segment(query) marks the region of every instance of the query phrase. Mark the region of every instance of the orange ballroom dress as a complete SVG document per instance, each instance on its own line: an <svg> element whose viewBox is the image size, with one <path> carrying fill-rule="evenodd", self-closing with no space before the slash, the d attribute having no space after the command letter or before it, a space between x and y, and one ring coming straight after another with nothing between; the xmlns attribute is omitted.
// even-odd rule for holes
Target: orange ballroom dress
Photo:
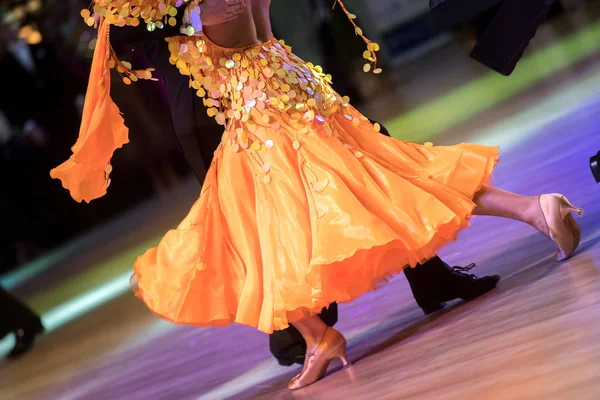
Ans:
<svg viewBox="0 0 600 400"><path fill-rule="evenodd" d="M136 295L157 315L174 323L196 326L224 326L234 323L250 326L267 333L283 329L295 321L316 314L333 302L348 302L386 282L391 276L434 256L441 247L455 239L457 232L469 224L475 193L488 182L498 159L498 148L472 144L449 146L430 146L392 139L377 133L378 129L330 87L330 75L294 55L288 46L274 38L265 43L235 49L220 47L204 36L184 36L167 39L173 65L190 78L190 85L204 100L209 112L225 129L197 201L178 227L167 232L157 246L148 250L135 261ZM106 193L112 168L109 163L114 151L128 141L127 130L115 104L110 99L109 67L115 67L128 79L149 78L149 71L133 71L115 59L109 43L109 26L118 16L101 20L80 135L70 159L50 173L59 179L77 201L89 201Z"/></svg>

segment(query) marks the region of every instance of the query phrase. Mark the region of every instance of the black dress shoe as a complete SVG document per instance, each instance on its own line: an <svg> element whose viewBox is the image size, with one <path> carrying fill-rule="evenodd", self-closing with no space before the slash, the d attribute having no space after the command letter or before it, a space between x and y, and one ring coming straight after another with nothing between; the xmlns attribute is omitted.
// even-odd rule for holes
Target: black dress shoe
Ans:
<svg viewBox="0 0 600 400"><path fill-rule="evenodd" d="M35 324L34 326L25 328L26 329L19 328L14 331L16 339L16 343L11 352L7 356L8 359L14 359L19 357L29 351L33 347L35 340L36 336L46 331L40 321L39 324Z"/></svg>
<svg viewBox="0 0 600 400"><path fill-rule="evenodd" d="M461 299L467 301L484 294L495 288L500 279L498 275L479 277L469 272L475 267L475 264L471 264L465 267L451 267L446 266L442 269L438 267L434 268L427 268L427 264L413 268L406 268L405 273L410 284L416 301L423 311L426 316L444 308L446 302L457 299Z"/></svg>

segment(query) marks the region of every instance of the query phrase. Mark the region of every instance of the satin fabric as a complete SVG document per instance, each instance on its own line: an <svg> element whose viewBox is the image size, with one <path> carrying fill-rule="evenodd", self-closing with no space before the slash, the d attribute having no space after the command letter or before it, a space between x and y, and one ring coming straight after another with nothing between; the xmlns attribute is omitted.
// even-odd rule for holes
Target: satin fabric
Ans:
<svg viewBox="0 0 600 400"><path fill-rule="evenodd" d="M190 75L192 86L211 95L207 106L222 98L223 103L236 101L236 87L240 82L240 104L252 104L246 109L249 118L233 117L229 120L198 200L178 228L168 232L157 247L149 250L136 261L134 267L138 296L158 315L177 324L223 326L233 322L254 327L268 333L288 327L289 323L319 312L333 302L346 302L376 288L408 265L413 266L432 257L466 225L474 207L473 196L487 182L498 159L498 148L468 144L440 147L404 142L380 135L369 121L331 89L320 69L304 63L275 40L241 49L228 49L216 45L205 37L202 41L184 38L168 39L173 61L183 74ZM263 91L270 99L282 97L280 65L301 75L315 77L312 94L318 101L314 109L325 115L320 120L311 114L306 121L291 108L279 107L277 101L260 104ZM230 69L210 67L216 65L227 66L228 60L239 60ZM303 87L291 87L299 93Z"/></svg>
<svg viewBox="0 0 600 400"><path fill-rule="evenodd" d="M109 26L102 18L98 30L98 37L93 59L84 105L81 126L77 142L72 148L73 154L68 160L50 172L51 177L62 181L63 187L69 190L72 197L79 202L84 201L89 202L105 195L110 182L109 178L112 168L110 161L115 150L129 142L128 134L129 130L125 125L119 109L110 96L110 69L108 64L110 57Z"/></svg>
<svg viewBox="0 0 600 400"><path fill-rule="evenodd" d="M226 127L198 199L180 225L166 234L157 247L148 250L135 261L133 278L136 294L154 313L174 323L198 326L223 326L233 323L248 325L270 334L308 315L315 315L331 303L349 301L385 283L392 275L431 258L466 225L475 206L472 199L481 186L488 183L498 157L498 148L471 144L438 147L400 141L377 134L378 129L332 89L323 70L294 56L288 47L274 39L242 49L226 49L204 39L181 37L168 39L172 63L190 79L190 85L204 98L210 114ZM90 81L91 105L98 104L99 115L85 117L79 142L97 147L75 146L78 165L109 165L108 155L124 142L122 121L103 90L94 95L100 76L94 68ZM106 180L85 178L96 168L73 169L70 164L59 177L75 198L90 199L105 192ZM98 116L110 118L99 127Z"/></svg>
<svg viewBox="0 0 600 400"><path fill-rule="evenodd" d="M286 328L289 323L311 314L316 314L333 302L347 302L375 288L407 265L413 266L434 256L439 248L454 238L458 230L466 226L474 205L472 198L482 184L488 183L497 158L497 148L465 144L447 147L427 147L383 137L373 133L371 125L354 126L345 119L335 118L336 131L364 153L359 159L336 139L317 131L304 137L300 151L293 150L289 135L280 135L270 154L273 180L266 186L253 170L252 161L242 153L220 152L209 171L200 197L179 227L167 233L157 248L151 249L138 259L134 267L140 289L138 294L151 310L174 323L221 326L232 322L252 326L267 333ZM315 190L314 183L327 181L327 188Z"/></svg>

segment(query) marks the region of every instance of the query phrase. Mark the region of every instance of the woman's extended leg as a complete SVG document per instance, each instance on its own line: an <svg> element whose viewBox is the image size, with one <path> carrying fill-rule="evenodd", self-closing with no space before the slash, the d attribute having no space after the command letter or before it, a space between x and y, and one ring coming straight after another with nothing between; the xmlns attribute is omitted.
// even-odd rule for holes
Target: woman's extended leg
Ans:
<svg viewBox="0 0 600 400"><path fill-rule="evenodd" d="M575 213L581 216L584 210L574 207L562 194L547 194L535 197L520 195L493 187L485 186L473 198L477 206L472 214L476 215L499 216L524 222L535 228L553 241L558 249L556 257L560 261L572 256L579 243L580 237L580 229L570 213Z"/></svg>

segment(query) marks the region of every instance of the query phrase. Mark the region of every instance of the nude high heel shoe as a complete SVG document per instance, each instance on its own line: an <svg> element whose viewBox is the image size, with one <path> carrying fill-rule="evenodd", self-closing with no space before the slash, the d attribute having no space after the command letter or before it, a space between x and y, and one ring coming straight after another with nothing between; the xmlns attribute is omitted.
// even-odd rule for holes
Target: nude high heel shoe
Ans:
<svg viewBox="0 0 600 400"><path fill-rule="evenodd" d="M295 390L300 389L314 383L323 378L331 361L336 358L340 358L345 368L350 365L346 357L346 340L341 334L332 328L328 327L325 331L320 343L314 353L306 356L302 372L292 379L288 385L288 389Z"/></svg>
<svg viewBox="0 0 600 400"><path fill-rule="evenodd" d="M547 228L546 235L554 242L558 249L556 256L557 261L562 261L571 257L575 251L579 244L581 236L580 227L574 219L571 213L575 213L581 217L583 214L583 209L574 207L563 194L547 194L539 196L539 204L545 220Z"/></svg>

